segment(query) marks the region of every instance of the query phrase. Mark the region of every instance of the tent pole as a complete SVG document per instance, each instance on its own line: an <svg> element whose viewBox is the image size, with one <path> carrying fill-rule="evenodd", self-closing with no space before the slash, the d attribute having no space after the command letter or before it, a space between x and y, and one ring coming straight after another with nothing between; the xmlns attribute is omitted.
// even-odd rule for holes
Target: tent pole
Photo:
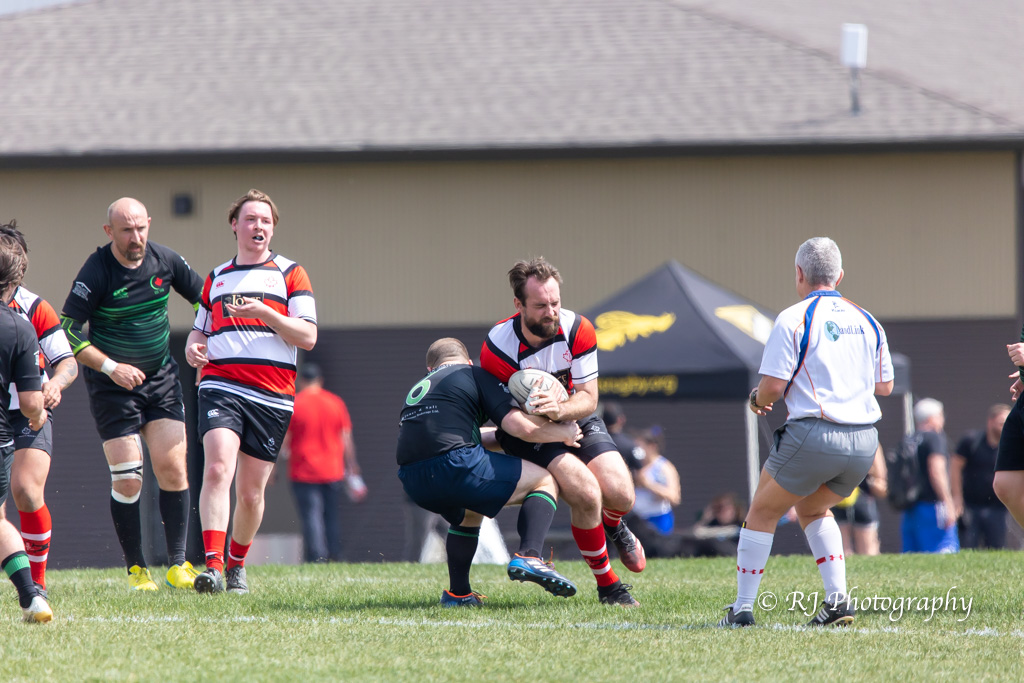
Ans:
<svg viewBox="0 0 1024 683"><path fill-rule="evenodd" d="M748 502L752 500L758 484L760 469L759 446L756 421L757 417L749 408L749 403L745 399L742 408L745 416L747 455L747 469L749 497Z"/></svg>

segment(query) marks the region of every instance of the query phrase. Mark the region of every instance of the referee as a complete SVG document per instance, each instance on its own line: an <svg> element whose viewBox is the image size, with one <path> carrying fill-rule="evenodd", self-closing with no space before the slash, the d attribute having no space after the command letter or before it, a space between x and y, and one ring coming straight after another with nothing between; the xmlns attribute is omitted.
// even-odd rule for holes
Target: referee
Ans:
<svg viewBox="0 0 1024 683"><path fill-rule="evenodd" d="M786 423L777 431L740 535L737 552L737 599L727 606L719 627L754 626L753 607L770 553L776 524L784 513L794 506L824 583L824 602L810 626L848 625L855 617L847 592L842 536L830 508L851 494L870 470L878 442L875 424L882 415L874 395L889 395L893 387L893 368L883 328L868 312L846 299L836 289L844 275L839 247L830 238L816 237L801 244L795 258L796 289L801 301L780 313L763 352L759 383L749 396L750 410L763 417L784 397L789 413Z"/></svg>

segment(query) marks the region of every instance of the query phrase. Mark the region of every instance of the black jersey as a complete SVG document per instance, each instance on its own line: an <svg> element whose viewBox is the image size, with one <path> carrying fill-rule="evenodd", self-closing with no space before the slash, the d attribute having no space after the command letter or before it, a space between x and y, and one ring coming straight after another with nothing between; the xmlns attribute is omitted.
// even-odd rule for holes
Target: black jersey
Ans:
<svg viewBox="0 0 1024 683"><path fill-rule="evenodd" d="M2 306L0 313L0 404L5 408L0 411L0 446L11 444L13 437L6 406L10 405L10 386L13 381L17 391L37 391L41 389L41 380L38 362L39 347L35 330L31 323L17 314L7 306Z"/></svg>
<svg viewBox="0 0 1024 683"><path fill-rule="evenodd" d="M409 390L401 416L397 452L397 464L404 465L438 456L457 448L480 444L479 427L489 419L498 425L513 407L512 399L506 387L491 374L479 367L461 364L442 365Z"/></svg>
<svg viewBox="0 0 1024 683"><path fill-rule="evenodd" d="M139 267L131 269L120 264L112 252L110 244L99 248L87 260L79 272L62 309L62 324L75 353L91 343L117 362L129 363L150 376L170 360L169 340L170 326L167 310L171 288L195 306L200 300L203 282L182 257L172 250L153 242L147 242L145 257ZM87 321L89 325L88 338L83 338L82 327Z"/></svg>

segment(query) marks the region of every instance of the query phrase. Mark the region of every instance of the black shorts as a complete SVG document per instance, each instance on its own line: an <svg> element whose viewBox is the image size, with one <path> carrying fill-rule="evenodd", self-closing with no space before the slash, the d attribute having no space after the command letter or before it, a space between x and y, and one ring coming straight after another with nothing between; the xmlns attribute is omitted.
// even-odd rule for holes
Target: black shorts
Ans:
<svg viewBox="0 0 1024 683"><path fill-rule="evenodd" d="M240 451L259 460L275 463L292 416L291 411L271 407L248 398L221 390L201 387L198 396L199 430L200 436L215 428L226 428L236 433L241 440Z"/></svg>
<svg viewBox="0 0 1024 683"><path fill-rule="evenodd" d="M877 503L874 497L862 491L853 505L845 507L833 507L832 511L838 524L849 524L856 528L870 528L878 525L879 517Z"/></svg>
<svg viewBox="0 0 1024 683"><path fill-rule="evenodd" d="M29 448L41 450L52 456L52 412L48 411L47 421L40 430L35 431L30 428L28 418L19 410L8 410L8 417L9 423L14 434L14 450L20 450Z"/></svg>
<svg viewBox="0 0 1024 683"><path fill-rule="evenodd" d="M1006 419L1003 426L996 459L995 471L1019 471L1024 470L1024 416L1022 416L1022 402L1024 402L1024 395L1022 395L1013 406Z"/></svg>
<svg viewBox="0 0 1024 683"><path fill-rule="evenodd" d="M522 461L509 455L487 451L481 445L452 450L441 456L401 466L398 475L407 494L420 507L440 515L452 525L462 524L466 508L492 518L505 506L516 490L522 471Z"/></svg>
<svg viewBox="0 0 1024 683"><path fill-rule="evenodd" d="M599 455L610 451L618 453L617 447L608 432L605 424L600 417L594 414L578 422L584 436L579 443L579 448L571 448L561 443L530 443L511 436L498 429L496 433L496 437L503 450L507 453L536 464L546 469L556 457L567 452L574 454L587 465Z"/></svg>
<svg viewBox="0 0 1024 683"><path fill-rule="evenodd" d="M178 367L173 358L159 370L146 378L143 384L131 390L124 389L104 374L86 367L84 373L91 411L100 437L105 441L120 437L138 434L143 425L159 419L171 419L185 423L185 419L182 390L178 374Z"/></svg>
<svg viewBox="0 0 1024 683"><path fill-rule="evenodd" d="M2 467L0 467L0 506L4 506L10 490L12 465L14 457L14 445L9 446L0 447L0 459L2 459Z"/></svg>

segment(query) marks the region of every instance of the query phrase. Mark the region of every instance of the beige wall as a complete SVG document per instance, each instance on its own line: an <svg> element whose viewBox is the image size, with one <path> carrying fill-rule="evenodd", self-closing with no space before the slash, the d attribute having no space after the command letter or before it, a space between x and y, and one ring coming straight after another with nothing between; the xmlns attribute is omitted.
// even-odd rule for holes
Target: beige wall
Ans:
<svg viewBox="0 0 1024 683"><path fill-rule="evenodd" d="M515 258L543 253L564 272L563 300L568 308L585 309L671 258L775 311L793 303L792 260L800 241L822 233L834 237L843 249L847 276L841 291L885 319L1016 316L1015 197L1012 153L937 153L846 156L693 158L648 160L407 163L0 171L0 220L16 216L30 240L32 262L27 284L59 308L82 261L106 239L102 231L106 206L118 196L131 195L145 201L153 218L152 239L179 250L202 275L235 253L224 211L232 199L254 185L273 195L283 215L273 246L309 269L317 295L322 326L487 324L513 310L504 274ZM195 192L198 212L189 220L170 217L170 197L177 191ZM180 328L190 323L190 309L183 303L173 307L173 322Z"/></svg>

